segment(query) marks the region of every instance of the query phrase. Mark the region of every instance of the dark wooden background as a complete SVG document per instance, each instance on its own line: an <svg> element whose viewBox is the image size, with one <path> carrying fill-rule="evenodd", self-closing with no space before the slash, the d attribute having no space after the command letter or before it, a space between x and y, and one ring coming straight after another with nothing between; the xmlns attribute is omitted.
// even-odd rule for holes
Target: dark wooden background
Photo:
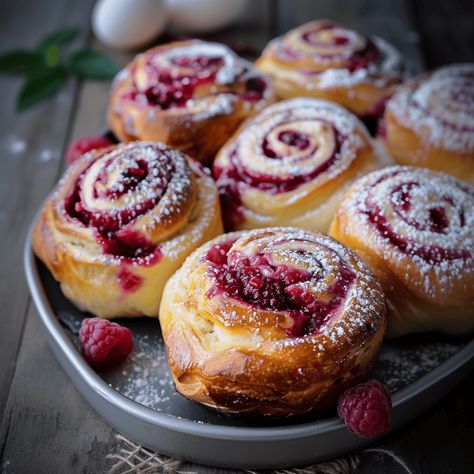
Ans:
<svg viewBox="0 0 474 474"><path fill-rule="evenodd" d="M108 471L111 463L105 456L118 450L116 434L83 400L60 368L49 349L27 290L22 267L22 248L25 234L36 209L61 174L63 150L71 140L102 128L109 84L103 82L70 80L66 88L53 99L21 114L14 114L15 100L21 81L10 77L0 77L0 263L0 303L1 307L0 338L0 464L2 473L94 473ZM415 71L459 61L474 61L474 2L470 0L405 0L253 0L239 22L213 38L240 41L261 49L270 38L308 20L325 17L340 21L367 34L378 34L393 42L407 56ZM474 374L469 378L438 404L397 432L378 443L375 447L392 451L402 457L412 473L474 473ZM44 35L59 27L80 25L82 32L74 47L94 42L88 29L92 0L0 0L0 52L19 47L31 47ZM387 456L364 455L359 472L401 473L406 471ZM131 55L108 52L121 64L125 64Z"/></svg>

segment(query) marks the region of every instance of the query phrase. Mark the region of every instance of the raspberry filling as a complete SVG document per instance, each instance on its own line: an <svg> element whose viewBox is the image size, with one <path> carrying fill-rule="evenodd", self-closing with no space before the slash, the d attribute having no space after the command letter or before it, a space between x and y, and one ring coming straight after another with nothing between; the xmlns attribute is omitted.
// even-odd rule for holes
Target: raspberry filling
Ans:
<svg viewBox="0 0 474 474"><path fill-rule="evenodd" d="M411 195L411 191L420 186L419 184L412 182L410 183L403 183L392 191L391 202L396 213L406 222L418 230L422 231L429 230L436 233L443 233L449 228L449 221L444 207L436 206L428 209L428 218L422 221L412 218L410 218L408 214L412 207ZM460 221L464 223L464 211L460 208ZM450 201L448 204L452 204Z"/></svg>
<svg viewBox="0 0 474 474"><path fill-rule="evenodd" d="M279 141L289 146L297 148L299 151L303 151L307 149L310 145L311 141L310 137L306 134L293 130L284 130L279 133L277 137ZM282 158L282 156L273 150L270 145L267 138L265 138L262 144L262 150L265 155L270 158Z"/></svg>
<svg viewBox="0 0 474 474"><path fill-rule="evenodd" d="M377 64L380 60L380 54L377 48L371 41L367 40L367 44L365 48L354 53L348 60L346 67L350 72L354 72L361 69L368 69L370 65Z"/></svg>
<svg viewBox="0 0 474 474"><path fill-rule="evenodd" d="M132 272L126 265L121 265L118 275L118 281L121 288L125 293L131 293L137 291L141 286L143 282L143 278L140 276Z"/></svg>
<svg viewBox="0 0 474 474"><path fill-rule="evenodd" d="M212 82L216 74L206 74L205 76L173 75L165 70L155 72L154 77L153 85L144 90L140 90L136 86L124 95L124 99L133 101L140 105L157 107L163 110L166 110L175 107L185 107L188 101L192 99L196 88L201 85Z"/></svg>
<svg viewBox="0 0 474 474"><path fill-rule="evenodd" d="M245 92L243 98L247 101L252 102L256 102L262 99L267 88L267 84L262 78L256 77L252 77L247 79L245 83Z"/></svg>
<svg viewBox="0 0 474 474"><path fill-rule="evenodd" d="M315 29L304 32L301 36L302 41L316 48L321 48L322 52L325 47L329 47L333 46L342 47L347 46L350 52L351 44L351 40L349 35L346 36L344 30L341 30L339 26L331 22L324 22ZM376 46L368 39L366 39L364 47L358 50L353 51L346 60L345 66L351 73L360 69L366 69L371 65L380 62L380 54ZM347 51L338 52L332 53L322 53L316 55L324 58L338 57L342 54L346 55ZM339 33L320 39L319 34L324 31L337 29L339 29ZM285 54L289 53L286 50Z"/></svg>
<svg viewBox="0 0 474 474"><path fill-rule="evenodd" d="M381 138L385 138L385 132L386 134L384 119L384 114L387 102L389 98L388 96L384 96L375 103L364 115L360 117L361 119L368 129L372 136L378 136Z"/></svg>
<svg viewBox="0 0 474 474"><path fill-rule="evenodd" d="M65 211L70 218L78 220L86 227L93 227L97 242L102 246L104 253L120 258L125 261L141 264L150 264L157 263L161 256L160 249L138 231L128 226L139 217L155 207L165 192L174 172L173 161L163 153L158 156L156 160L148 162L133 156L133 150L129 150L130 156L127 157L127 166L121 170L119 178L114 181L112 185L107 184L111 173L114 169L114 158L105 159L103 164L92 185L92 196L96 199L115 201L128 194L136 193L145 195L144 199L138 200L128 207L120 207L116 209L89 209L84 202L84 197L82 188L84 180L94 164L103 157L98 157L87 166L77 178L71 191L65 199Z"/></svg>
<svg viewBox="0 0 474 474"><path fill-rule="evenodd" d="M190 57L184 56L171 59L172 64L179 66L179 67L195 69L196 71L200 71L209 69L216 70L220 68L223 64L223 60L221 57L201 56L188 56Z"/></svg>
<svg viewBox="0 0 474 474"><path fill-rule="evenodd" d="M212 246L204 257L208 264L208 274L214 280L214 285L208 293L208 297L224 294L250 306L264 310L287 313L293 320L293 326L285 331L291 337L300 337L316 333L335 313L343 302L349 288L355 277L354 273L343 265L340 269L337 279L330 290L330 297L321 301L316 298L309 289L318 278L318 274L290 266L273 263L271 256L263 252L252 256L248 256L236 251L230 250L234 242L232 240Z"/></svg>
<svg viewBox="0 0 474 474"><path fill-rule="evenodd" d="M403 253L418 257L435 265L445 261L471 258L471 253L466 249L459 249L447 248L436 245L423 246L411 238L400 236L392 227L380 207L367 197L363 212L367 216L370 223L384 239L388 240ZM429 231L435 233L445 233L449 228L450 223L444 207L440 206L434 206L429 208L421 215L410 217L409 212L412 206L413 200L412 195L414 190L419 187L419 183L409 182L396 187L391 191L390 200L394 210L402 221L418 231ZM454 207L458 214L460 225L464 226L465 222L464 211L462 207L455 208L453 201L445 195L444 200L450 207ZM395 176L397 172L384 175L376 181L372 187L376 186L386 179Z"/></svg>
<svg viewBox="0 0 474 474"><path fill-rule="evenodd" d="M332 130L335 137L335 147L328 152L328 157L307 174L291 174L273 175L260 173L247 168L241 163L237 149L231 153L229 166L224 168L215 163L213 167L213 175L217 183L220 192L223 208L230 211L224 214L224 221L227 229L232 229L234 224L240 220L242 215L241 185L248 186L273 194L278 194L291 191L312 180L332 167L342 156L340 152L345 138L331 125ZM280 132L278 139L284 143L294 147L300 152L306 152L305 156L298 157L302 160L316 151L317 147L312 145L309 135L290 129ZM262 153L269 158L275 159L284 158L272 149L266 137L262 144Z"/></svg>
<svg viewBox="0 0 474 474"><path fill-rule="evenodd" d="M170 69L154 64L151 56L145 68L148 78L148 83L152 85L143 90L139 89L135 83L133 88L125 93L124 99L133 101L140 105L157 107L163 110L174 108L185 107L189 101L194 98L196 89L203 85L216 83L216 74L224 64L224 59L220 57L196 56L174 58L170 61L172 66L185 69L184 71ZM266 81L258 77L251 77L245 81L242 95L245 100L252 102L261 100L267 87ZM233 93L233 91L226 88L223 93Z"/></svg>
<svg viewBox="0 0 474 474"><path fill-rule="evenodd" d="M316 48L323 48L329 46L342 46L346 45L350 42L350 38L344 34L344 30L341 30L339 26L332 22L320 22L318 27L310 30L306 30L301 36L302 41ZM339 34L334 34L327 36L321 39L320 34L321 32L334 30L339 28Z"/></svg>

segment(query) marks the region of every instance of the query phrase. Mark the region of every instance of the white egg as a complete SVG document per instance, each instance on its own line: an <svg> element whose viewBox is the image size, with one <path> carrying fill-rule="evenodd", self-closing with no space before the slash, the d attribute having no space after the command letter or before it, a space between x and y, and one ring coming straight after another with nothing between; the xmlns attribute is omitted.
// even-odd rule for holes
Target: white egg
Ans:
<svg viewBox="0 0 474 474"><path fill-rule="evenodd" d="M167 20L167 11L162 0L99 0L95 6L92 15L92 27L95 35L100 41L113 48L129 50L145 45L163 32L166 26Z"/></svg>
<svg viewBox="0 0 474 474"><path fill-rule="evenodd" d="M181 32L188 33L205 33L220 29L229 24L238 17L248 2L247 0L165 0L169 15L171 25Z"/></svg>

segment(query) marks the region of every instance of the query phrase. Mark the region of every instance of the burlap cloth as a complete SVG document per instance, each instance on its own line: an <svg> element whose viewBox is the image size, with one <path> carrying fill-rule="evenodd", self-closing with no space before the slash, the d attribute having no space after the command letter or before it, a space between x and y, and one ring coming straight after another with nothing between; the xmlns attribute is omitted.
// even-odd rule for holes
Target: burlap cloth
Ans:
<svg viewBox="0 0 474 474"><path fill-rule="evenodd" d="M109 474L167 473L186 474L211 473L211 468L192 464L155 453L137 444L118 434L117 439L117 448L115 452L107 456L111 464ZM387 456L402 467L409 474L414 474L402 459L390 450L378 448L372 448L331 461L300 468L264 471L269 474L351 474L356 472L365 455ZM229 473L234 472L215 468L215 472ZM254 471L244 471L253 474Z"/></svg>

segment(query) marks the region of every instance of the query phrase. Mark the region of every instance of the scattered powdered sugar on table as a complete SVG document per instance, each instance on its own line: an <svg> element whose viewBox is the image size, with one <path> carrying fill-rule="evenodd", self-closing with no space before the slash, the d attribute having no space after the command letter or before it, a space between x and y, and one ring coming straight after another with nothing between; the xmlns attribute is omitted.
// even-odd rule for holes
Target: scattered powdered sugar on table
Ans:
<svg viewBox="0 0 474 474"><path fill-rule="evenodd" d="M27 143L22 139L15 136L12 136L7 139L5 146L6 151L14 155L20 154L27 150Z"/></svg>
<svg viewBox="0 0 474 474"><path fill-rule="evenodd" d="M460 348L460 342L456 341L440 341L432 340L423 344L413 343L409 345L405 345L399 341L386 341L383 346L373 374L375 378L382 381L389 387L391 391L397 391L414 382L421 377L436 368L457 352Z"/></svg>
<svg viewBox="0 0 474 474"><path fill-rule="evenodd" d="M123 367L120 374L120 379L116 388L127 397L141 404L155 409L161 411L163 403L169 401L174 389L174 385L170 374L168 370L163 370L167 365L166 354L162 347L151 347L153 341L147 334L139 336L135 336L135 344L137 348ZM155 354L153 358L149 356Z"/></svg>
<svg viewBox="0 0 474 474"><path fill-rule="evenodd" d="M168 366L165 346L161 337L159 324L157 319L123 319L115 322L127 327L133 332L134 349L128 358L124 363L113 369L98 373L110 386L135 402L159 411L169 411L170 404L174 398L182 398L176 393ZM58 318L62 326L72 338L80 352L80 346L78 337L82 319L81 313L74 308L74 311L58 311Z"/></svg>
<svg viewBox="0 0 474 474"><path fill-rule="evenodd" d="M60 158L60 154L58 150L43 149L39 154L39 160L43 162L48 162L52 160L56 160Z"/></svg>

